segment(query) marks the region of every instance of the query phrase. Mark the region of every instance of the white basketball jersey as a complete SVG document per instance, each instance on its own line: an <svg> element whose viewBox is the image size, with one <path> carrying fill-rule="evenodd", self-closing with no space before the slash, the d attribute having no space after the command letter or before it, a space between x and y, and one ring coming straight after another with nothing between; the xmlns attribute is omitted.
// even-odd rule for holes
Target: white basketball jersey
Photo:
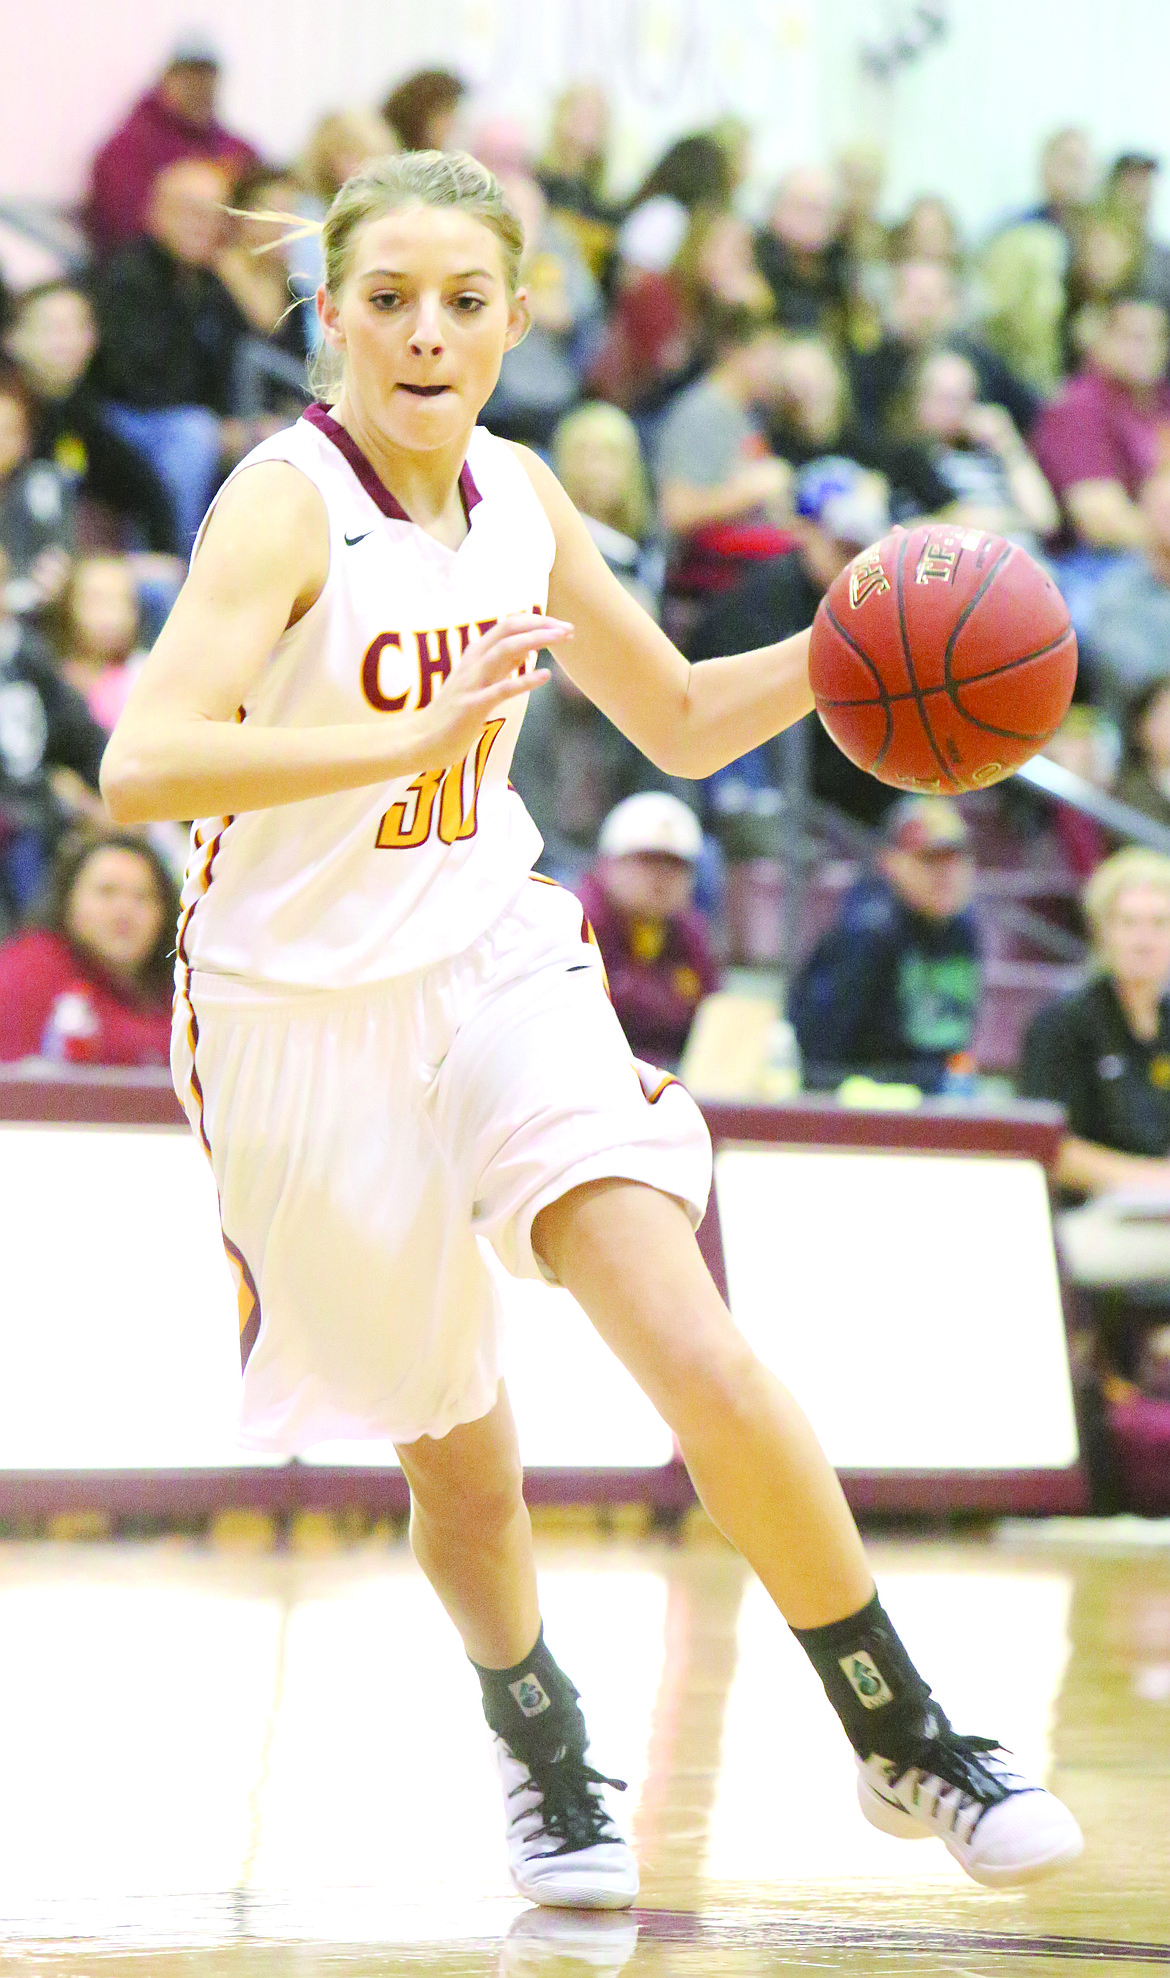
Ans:
<svg viewBox="0 0 1170 1978"><path fill-rule="evenodd" d="M461 764L382 784L195 824L183 896L178 956L189 968L293 987L350 987L428 967L468 947L514 898L541 849L541 838L507 777L526 697L506 702ZM247 723L286 727L385 722L429 704L460 652L495 621L515 612L544 612L555 544L551 526L522 466L509 446L479 427L473 432L461 481L470 532L454 551L409 521L347 432L320 406L312 406L295 426L260 444L234 472L260 461L284 460L300 469L323 495L329 526L329 571L318 601L279 641L240 713Z"/></svg>

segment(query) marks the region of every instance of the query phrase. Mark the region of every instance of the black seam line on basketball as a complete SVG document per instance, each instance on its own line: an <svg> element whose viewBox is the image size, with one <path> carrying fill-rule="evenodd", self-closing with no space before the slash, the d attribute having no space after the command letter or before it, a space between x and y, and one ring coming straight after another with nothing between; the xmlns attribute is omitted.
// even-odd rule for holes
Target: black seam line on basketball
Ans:
<svg viewBox="0 0 1170 1978"><path fill-rule="evenodd" d="M1070 638L1076 638L1071 624L1057 637L1040 647L1020 655L1000 665L986 669L969 679L956 682L957 687L976 685L985 680L996 677L1003 673L1037 658L1046 656L1056 650Z"/></svg>
<svg viewBox="0 0 1170 1978"><path fill-rule="evenodd" d="M878 670L863 649L853 638L836 617L831 608L826 604L826 614L830 623L841 638L863 663L873 678L877 692L877 700L852 703L826 703L826 705L881 705L886 723L886 730L884 739L870 766L871 771L883 762L893 739L893 720L891 710L892 699Z"/></svg>
<svg viewBox="0 0 1170 1978"><path fill-rule="evenodd" d="M918 690L924 699L946 693L965 720L989 733L1012 739L1027 740L1035 739L1034 734L997 728L970 713L957 697L958 689L977 685L1054 651L1075 635L1071 627L1047 644L967 680L957 682L951 687L944 685ZM877 701L865 698L831 700L821 695L821 704L827 708L844 709L878 705ZM912 689L902 693L888 694L883 699L891 704L918 698ZM1056 731L1051 729L1046 732L1046 737Z"/></svg>
<svg viewBox="0 0 1170 1978"><path fill-rule="evenodd" d="M1006 544L982 579L976 590L963 608L953 627L944 650L944 681L953 704L959 706L955 696L953 674L952 670L954 650L957 639L1001 569L1014 553L1014 545ZM1007 734L1011 731L988 729L993 733Z"/></svg>
<svg viewBox="0 0 1170 1978"><path fill-rule="evenodd" d="M896 569L895 595L905 662L923 730L947 783L953 788L958 786L953 766L946 761L928 719L924 695L919 685L911 656L905 612L903 577L903 571L909 540L909 535L903 537L899 547Z"/></svg>
<svg viewBox="0 0 1170 1978"><path fill-rule="evenodd" d="M949 694L947 687L941 684L934 687L919 689L917 694L911 690L888 695L888 704L893 705L920 698L927 699ZM881 704L877 700L866 697L833 699L823 696L818 696L820 704L830 708L848 708L874 706ZM966 709L950 695L957 711L977 725L981 725L978 717L968 715ZM981 675L959 685L977 685L990 675ZM997 673L1009 669L996 669Z"/></svg>

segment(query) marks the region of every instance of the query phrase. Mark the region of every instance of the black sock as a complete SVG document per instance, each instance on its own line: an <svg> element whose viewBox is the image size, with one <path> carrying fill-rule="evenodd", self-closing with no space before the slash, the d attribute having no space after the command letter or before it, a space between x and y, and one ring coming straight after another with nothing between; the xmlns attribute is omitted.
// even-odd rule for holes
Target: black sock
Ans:
<svg viewBox="0 0 1170 1978"><path fill-rule="evenodd" d="M931 1698L930 1688L915 1668L876 1595L858 1613L823 1627L792 1630L811 1660L855 1750L864 1759L877 1752L895 1761L925 1737L949 1724Z"/></svg>
<svg viewBox="0 0 1170 1978"><path fill-rule="evenodd" d="M543 1626L531 1653L511 1669L492 1669L473 1664L481 1684L485 1717L490 1727L522 1762L553 1759L566 1750L581 1756L587 1744L587 1732L576 1689L555 1661L544 1642Z"/></svg>

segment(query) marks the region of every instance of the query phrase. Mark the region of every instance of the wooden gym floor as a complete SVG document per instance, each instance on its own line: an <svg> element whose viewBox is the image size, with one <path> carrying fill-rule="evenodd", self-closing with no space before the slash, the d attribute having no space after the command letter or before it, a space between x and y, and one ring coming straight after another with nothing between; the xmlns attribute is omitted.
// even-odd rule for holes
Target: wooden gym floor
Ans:
<svg viewBox="0 0 1170 1978"><path fill-rule="evenodd" d="M1018 1528L961 1542L879 1540L873 1549L883 1596L921 1666L960 1727L997 1735L1066 1796L1087 1831L1083 1862L1030 1892L989 1893L969 1883L938 1843L900 1844L869 1829L855 1806L850 1753L802 1656L741 1564L700 1522L681 1546L595 1534L567 1521L540 1536L548 1640L583 1691L597 1765L630 1781L624 1803L643 1865L643 1895L631 1917L581 1917L530 1909L509 1892L496 1784L476 1687L458 1643L400 1539L378 1534L344 1548L303 1527L287 1549L176 1539L128 1544L0 1544L0 1972L94 1978L337 1978L394 1973L528 1978L791 1973L983 1978L1170 1969L1170 1531L1121 1527L1087 1544L1059 1527Z"/></svg>

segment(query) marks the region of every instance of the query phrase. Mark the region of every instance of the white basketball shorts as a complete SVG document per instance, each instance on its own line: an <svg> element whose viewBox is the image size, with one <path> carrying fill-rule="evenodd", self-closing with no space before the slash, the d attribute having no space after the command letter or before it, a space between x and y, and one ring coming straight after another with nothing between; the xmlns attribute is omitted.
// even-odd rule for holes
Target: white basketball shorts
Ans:
<svg viewBox="0 0 1170 1978"><path fill-rule="evenodd" d="M681 1084L634 1061L606 993L602 961L578 902L568 891L533 877L513 905L469 950L428 971L344 991L278 990L205 973L180 978L171 1048L174 1083L214 1169L225 1245L240 1296L243 1436L255 1447L291 1455L331 1439L438 1437L492 1409L502 1373L499 1302L476 1238L488 1239L513 1275L548 1277L533 1254L530 1231L537 1212L578 1184L607 1176L638 1180L681 1199L697 1227L706 1205L711 1173L710 1143L701 1114Z"/></svg>

